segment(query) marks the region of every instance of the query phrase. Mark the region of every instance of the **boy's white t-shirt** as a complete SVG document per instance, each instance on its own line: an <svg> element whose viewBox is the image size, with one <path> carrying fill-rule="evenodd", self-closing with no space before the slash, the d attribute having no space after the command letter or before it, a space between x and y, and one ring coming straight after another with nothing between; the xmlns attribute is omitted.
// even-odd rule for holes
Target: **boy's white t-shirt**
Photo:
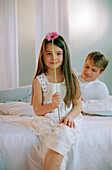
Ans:
<svg viewBox="0 0 112 170"><path fill-rule="evenodd" d="M105 99L109 97L109 92L107 87L105 83L97 79L94 81L88 82L84 80L81 78L81 74L78 72L77 71L75 68L74 71L76 75L78 78L80 86L81 93L81 97L86 100L101 100Z"/></svg>

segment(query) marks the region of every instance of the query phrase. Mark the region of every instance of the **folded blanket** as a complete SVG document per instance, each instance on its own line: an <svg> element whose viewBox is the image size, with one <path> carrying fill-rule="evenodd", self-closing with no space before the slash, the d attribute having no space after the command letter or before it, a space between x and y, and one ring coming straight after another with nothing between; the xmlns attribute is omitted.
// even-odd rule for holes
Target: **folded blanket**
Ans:
<svg viewBox="0 0 112 170"><path fill-rule="evenodd" d="M86 100L82 101L82 114L84 115L99 116L112 117L112 97L111 95L108 99L102 100Z"/></svg>

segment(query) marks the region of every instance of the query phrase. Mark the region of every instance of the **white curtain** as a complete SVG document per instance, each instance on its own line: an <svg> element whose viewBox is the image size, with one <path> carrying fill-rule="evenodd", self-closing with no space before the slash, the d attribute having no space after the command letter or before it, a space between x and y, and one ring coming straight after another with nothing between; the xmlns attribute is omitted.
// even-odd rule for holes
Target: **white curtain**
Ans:
<svg viewBox="0 0 112 170"><path fill-rule="evenodd" d="M36 12L36 64L37 62L39 53L41 44L43 39L44 39L47 33L52 32L56 32L64 37L64 38L67 42L68 46L69 44L69 29L68 12L68 0L35 0Z"/></svg>
<svg viewBox="0 0 112 170"><path fill-rule="evenodd" d="M16 0L0 0L0 89L2 89L14 87L18 87L19 85L19 76L18 59L18 52L17 33L17 7Z"/></svg>

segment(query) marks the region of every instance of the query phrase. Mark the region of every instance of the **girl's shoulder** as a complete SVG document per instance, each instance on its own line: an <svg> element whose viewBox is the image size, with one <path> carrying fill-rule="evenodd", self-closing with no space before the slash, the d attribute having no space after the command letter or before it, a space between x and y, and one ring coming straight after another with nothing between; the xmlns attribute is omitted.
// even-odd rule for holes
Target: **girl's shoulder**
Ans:
<svg viewBox="0 0 112 170"><path fill-rule="evenodd" d="M45 92L46 93L48 89L48 82L46 77L44 73L43 73L39 75L37 75L36 79L37 79L43 92Z"/></svg>
<svg viewBox="0 0 112 170"><path fill-rule="evenodd" d="M41 84L43 82L47 82L47 81L46 77L44 73L39 74L41 75L37 75L37 77L36 77L40 83Z"/></svg>

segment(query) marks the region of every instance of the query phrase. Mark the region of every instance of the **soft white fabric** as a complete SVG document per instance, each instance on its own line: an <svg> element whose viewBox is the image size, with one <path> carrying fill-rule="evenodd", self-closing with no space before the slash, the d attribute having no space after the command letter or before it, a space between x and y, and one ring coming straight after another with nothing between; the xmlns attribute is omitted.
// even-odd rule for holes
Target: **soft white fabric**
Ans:
<svg viewBox="0 0 112 170"><path fill-rule="evenodd" d="M34 128L34 133L37 132L37 135L31 133L30 128L32 131L32 117L18 116L12 116L8 115L2 116L0 114L0 169L3 170L18 170L22 169L27 170L42 170L43 164L43 160L42 153L46 154L44 153L48 150L47 149L44 145L41 145L41 143L38 138L38 133ZM64 160L61 169L64 170L65 165L67 170L72 170L76 169L81 170L100 170L98 169L105 170L111 170L112 168L112 149L111 145L112 135L112 118L110 117L105 117L107 118L101 117L96 117L84 116L82 124L81 132L75 143L76 144L73 144L71 148L67 154L67 157L64 157L66 162L66 166ZM106 104L105 102L103 108L107 108ZM111 96L110 99L111 101ZM43 148L43 153L42 151Z"/></svg>
<svg viewBox="0 0 112 170"><path fill-rule="evenodd" d="M19 85L19 74L18 57L18 46L17 27L17 0L0 0L0 89L15 87L18 87Z"/></svg>
<svg viewBox="0 0 112 170"><path fill-rule="evenodd" d="M39 151L39 142L40 144L38 137L29 130L28 127L31 127L31 122L32 118L23 116L23 117L12 116L8 116L4 115L6 116L0 116L0 170L42 170L43 164L43 160Z"/></svg>
<svg viewBox="0 0 112 170"><path fill-rule="evenodd" d="M98 117L84 116L81 132L78 138L77 139L75 146L74 144L67 156L69 157L67 164L67 170L111 170L112 168L112 142L112 118L110 117Z"/></svg>
<svg viewBox="0 0 112 170"><path fill-rule="evenodd" d="M0 116L0 155L1 153L0 160L0 169L3 170L24 170L42 170L43 164L43 159L40 151L42 147L41 143L36 135L31 132L28 128L32 127L31 125L32 119L31 117L27 117L23 116L24 117L4 116ZM71 148L67 154L67 157L65 157L66 163L66 170L75 170L73 169L80 170L111 170L112 168L112 159L111 161L112 155L111 139L112 135L112 118L97 117L84 116L82 124L81 132L75 143L76 144L73 144ZM47 151L47 148L45 147L43 152Z"/></svg>
<svg viewBox="0 0 112 170"><path fill-rule="evenodd" d="M75 119L74 120L76 127L74 128L70 128L67 126L63 124L59 124L58 112L57 109L56 109L49 113L44 116L34 116L33 125L35 128L36 132L40 133L39 134L39 137L42 143L46 145L49 148L59 153L64 156L66 155L70 148L73 143L75 143L77 135L79 134L81 122L82 122L82 116L81 114ZM52 96L56 91L56 84L48 82L47 78L44 73L36 77L39 81L40 85L42 89L43 99L43 104L46 104L51 102L52 100ZM61 118L65 116L71 110L72 106L72 104L70 108L65 107L65 104L63 100L65 95L66 90L65 85L65 81L57 84L58 90L59 94L60 92L60 96L61 102L59 107L60 109L60 116Z"/></svg>
<svg viewBox="0 0 112 170"><path fill-rule="evenodd" d="M69 41L69 24L68 11L69 13L68 6L68 0L49 0L45 1L41 0L35 0L36 14L36 52L35 50L36 56L36 63L37 63L40 50L39 50L43 39L44 39L47 33L52 32L56 32L63 36L67 42L68 45Z"/></svg>
<svg viewBox="0 0 112 170"><path fill-rule="evenodd" d="M102 100L84 100L82 101L82 105L83 107L82 108L83 112L91 114L106 115L104 116L109 115L111 115L112 117L112 97L111 95L108 99Z"/></svg>
<svg viewBox="0 0 112 170"><path fill-rule="evenodd" d="M80 83L81 95L83 99L94 100L101 100L105 99L109 97L109 92L105 84L106 83L100 82L102 81L96 80L91 82L87 82L83 80L80 76L78 76L79 82Z"/></svg>
<svg viewBox="0 0 112 170"><path fill-rule="evenodd" d="M0 113L2 114L14 116L33 116L34 112L33 111L33 107L29 104L31 103L19 102L9 102L5 103L0 103Z"/></svg>
<svg viewBox="0 0 112 170"><path fill-rule="evenodd" d="M109 92L107 87L105 83L97 79L94 81L88 82L84 80L81 78L81 74L76 71L78 70L74 69L73 69L77 76L79 81L81 93L82 98L86 100L100 100L107 99L109 96Z"/></svg>

